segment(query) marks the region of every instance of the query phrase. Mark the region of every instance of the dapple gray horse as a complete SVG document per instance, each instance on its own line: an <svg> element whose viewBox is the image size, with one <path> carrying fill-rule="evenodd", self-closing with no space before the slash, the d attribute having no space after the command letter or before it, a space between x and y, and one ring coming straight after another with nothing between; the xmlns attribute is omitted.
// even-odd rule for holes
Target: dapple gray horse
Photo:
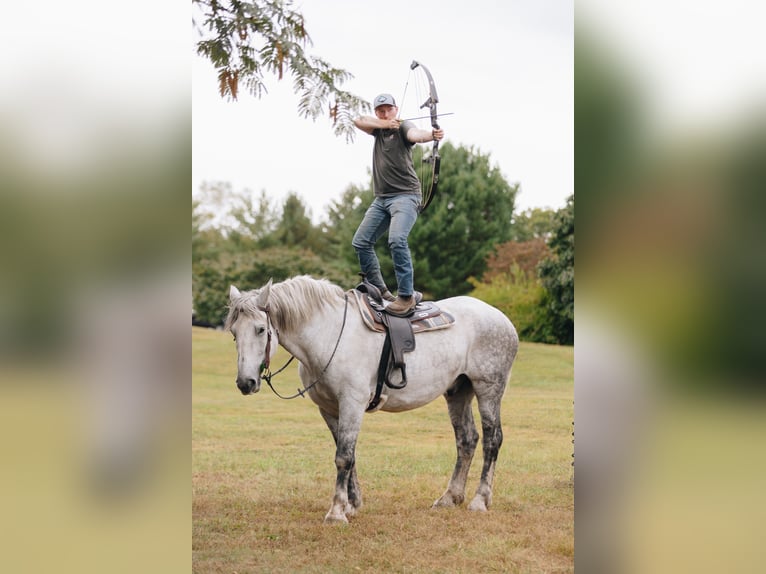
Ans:
<svg viewBox="0 0 766 574"><path fill-rule="evenodd" d="M364 414L376 388L378 365L385 335L371 331L364 323L354 297L329 281L300 276L272 285L271 281L260 289L242 292L232 285L226 327L234 336L238 353L237 386L244 396L259 391L261 379L279 344L300 361L299 374L307 394L318 407L335 440L337 477L334 497L324 522L347 522L363 504L356 473L355 449ZM450 328L417 334L416 349L406 355L407 387L389 392L380 410L398 412L422 407L440 396L445 396L456 439L457 461L446 492L434 503L433 507L450 507L463 503L469 469L479 438L471 408L473 397L477 398L483 432L483 466L477 491L469 506L469 510L486 511L491 505L494 470L503 435L500 414L501 401L519 345L515 328L501 311L475 298L461 296L438 301L437 305L455 317L457 323Z"/></svg>

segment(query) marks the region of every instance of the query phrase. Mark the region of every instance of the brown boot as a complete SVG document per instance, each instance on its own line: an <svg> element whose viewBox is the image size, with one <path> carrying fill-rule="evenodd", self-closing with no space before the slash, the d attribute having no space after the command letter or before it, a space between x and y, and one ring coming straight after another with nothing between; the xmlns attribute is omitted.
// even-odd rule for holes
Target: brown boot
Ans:
<svg viewBox="0 0 766 574"><path fill-rule="evenodd" d="M386 310L389 314L400 317L406 317L412 312L416 305L415 299L411 296L407 298L400 296L398 296L395 301L386 306Z"/></svg>
<svg viewBox="0 0 766 574"><path fill-rule="evenodd" d="M396 297L387 289L381 292L381 296L384 301L393 302L396 300Z"/></svg>

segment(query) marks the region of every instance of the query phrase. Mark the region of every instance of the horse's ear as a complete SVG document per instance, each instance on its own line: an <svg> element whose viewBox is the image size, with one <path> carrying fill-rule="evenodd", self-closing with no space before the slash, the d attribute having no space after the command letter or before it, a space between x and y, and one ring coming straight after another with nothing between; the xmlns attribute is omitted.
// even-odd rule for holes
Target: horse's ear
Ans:
<svg viewBox="0 0 766 574"><path fill-rule="evenodd" d="M256 300L256 304L261 307L267 307L270 294L270 290L272 285L272 279L270 278L268 282L259 290Z"/></svg>
<svg viewBox="0 0 766 574"><path fill-rule="evenodd" d="M233 285L231 285L230 288L229 295L230 301L234 301L234 299L240 297L241 294L239 290Z"/></svg>

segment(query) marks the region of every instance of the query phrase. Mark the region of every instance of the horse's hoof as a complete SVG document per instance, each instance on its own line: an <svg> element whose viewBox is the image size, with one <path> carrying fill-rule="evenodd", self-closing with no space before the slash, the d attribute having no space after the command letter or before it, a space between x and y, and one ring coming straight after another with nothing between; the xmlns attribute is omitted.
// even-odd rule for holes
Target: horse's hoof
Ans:
<svg viewBox="0 0 766 574"><path fill-rule="evenodd" d="M440 508L451 508L457 506L462 503L462 499L458 499L450 495L445 494L435 501L432 506L433 509Z"/></svg>
<svg viewBox="0 0 766 574"><path fill-rule="evenodd" d="M345 515L333 515L329 514L325 516L324 523L327 524L348 524L348 520Z"/></svg>
<svg viewBox="0 0 766 574"><path fill-rule="evenodd" d="M354 517L357 513L357 507L355 507L350 503L346 505L345 509L345 513L346 517Z"/></svg>
<svg viewBox="0 0 766 574"><path fill-rule="evenodd" d="M483 512L487 512L488 509L483 497L477 495L472 501L468 507L468 511Z"/></svg>

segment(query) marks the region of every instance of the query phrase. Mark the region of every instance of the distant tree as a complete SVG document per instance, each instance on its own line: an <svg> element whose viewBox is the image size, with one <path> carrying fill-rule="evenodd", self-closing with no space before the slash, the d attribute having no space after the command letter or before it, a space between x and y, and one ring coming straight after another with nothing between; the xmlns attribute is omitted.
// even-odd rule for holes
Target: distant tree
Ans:
<svg viewBox="0 0 766 574"><path fill-rule="evenodd" d="M482 278L482 282L491 282L495 276L509 273L512 269L516 268L528 278L537 278L537 267L540 262L550 255L550 250L542 237L537 237L526 241L511 241L498 245L495 251L489 254L487 260L487 269Z"/></svg>
<svg viewBox="0 0 766 574"><path fill-rule="evenodd" d="M234 190L230 182L217 181L213 182L204 181L193 197L193 205L198 217L200 227L204 229L216 228L225 236L238 238L244 236L262 244L274 231L279 215L263 189L256 198L250 189Z"/></svg>
<svg viewBox="0 0 766 574"><path fill-rule="evenodd" d="M192 282L193 320L208 324L207 319L202 319L200 313L206 318L210 316L210 312L207 307L205 293L211 283L209 274L210 262L216 261L221 254L225 240L217 229L209 225L212 215L203 209L201 203L198 199L193 199L192 204Z"/></svg>
<svg viewBox="0 0 766 574"><path fill-rule="evenodd" d="M457 148L446 142L439 148L442 157L439 188L433 202L420 216L409 238L410 248L413 254L416 288L427 292L437 298L468 293L473 288L468 277L481 277L486 267L486 258L495 246L510 239L512 217L518 184L509 184L498 168L491 165L489 156L462 146ZM419 146L415 151L416 166L423 153Z"/></svg>
<svg viewBox="0 0 766 574"><path fill-rule="evenodd" d="M525 242L537 238L541 238L547 240L553 232L554 224L555 210L544 208L530 208L513 216L511 224L511 239L518 242Z"/></svg>
<svg viewBox="0 0 766 574"><path fill-rule="evenodd" d="M191 0L196 9L193 13L193 25L200 37L196 44L198 54L208 59L216 69L218 76L218 90L221 96L236 101L242 85L251 95L259 98L266 92L265 77L270 74L281 81L286 75L292 78L293 90L299 97L298 111L301 116L313 119L328 110L337 135L344 135L347 140L353 140L355 133L353 118L363 112L369 111L369 104L357 96L339 87L352 76L349 72L332 66L321 58L307 54L304 49L311 41L302 14L294 8L292 0L263 0L253 1L229 0Z"/></svg>
<svg viewBox="0 0 766 574"><path fill-rule="evenodd" d="M273 246L274 242L271 238L274 233L279 213L263 189L256 198L248 190L234 199L229 209L231 217L235 223L235 227L231 233L239 233L255 240L260 247L268 247Z"/></svg>
<svg viewBox="0 0 766 574"><path fill-rule="evenodd" d="M227 227L231 223L226 221L228 208L227 205L234 192L230 183L218 181L214 182L204 181L197 190L192 193L193 213L197 219L197 223L200 229L213 228L222 229Z"/></svg>
<svg viewBox="0 0 766 574"><path fill-rule="evenodd" d="M312 223L309 210L298 194L290 191L283 204L281 218L274 232L276 243L284 247L297 247L310 250L315 253L320 252L322 239L319 231Z"/></svg>
<svg viewBox="0 0 766 574"><path fill-rule="evenodd" d="M546 305L556 339L561 344L573 344L574 340L574 196L570 196L565 207L558 211L556 215L556 229L548 244L551 251L551 256L540 263L538 267L539 276L547 292Z"/></svg>
<svg viewBox="0 0 766 574"><path fill-rule="evenodd" d="M351 245L352 238L363 218L366 210L373 199L371 184L364 188L358 185L349 185L338 200L332 201L326 211L326 218L321 227L324 236L327 249L325 255L330 259L334 260L348 269L350 278L356 277L359 270L357 255ZM380 241L381 245L377 246L380 250L380 257L385 257L383 249L387 250L386 242Z"/></svg>
<svg viewBox="0 0 766 574"><path fill-rule="evenodd" d="M223 234L220 229L211 224L213 220L213 216L198 199L193 199L192 204L192 272L195 273L198 265L204 266L208 260L214 260L220 256L221 252L228 249L227 239Z"/></svg>

